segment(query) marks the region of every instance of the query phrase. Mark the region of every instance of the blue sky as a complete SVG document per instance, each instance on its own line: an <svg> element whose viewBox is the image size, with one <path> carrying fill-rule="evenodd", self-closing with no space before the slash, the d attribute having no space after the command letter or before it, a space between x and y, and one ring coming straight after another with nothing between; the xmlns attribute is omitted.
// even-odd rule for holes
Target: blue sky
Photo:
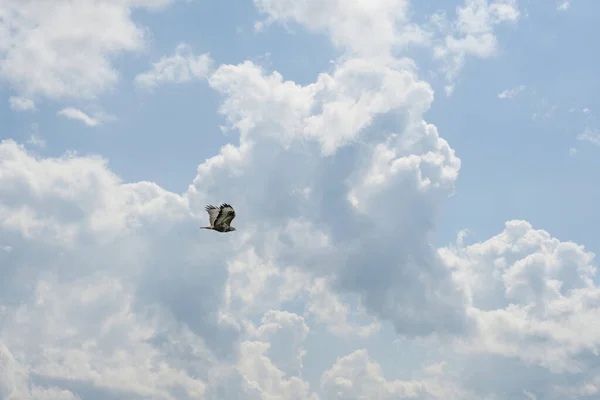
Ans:
<svg viewBox="0 0 600 400"><path fill-rule="evenodd" d="M598 320L595 228L600 221L596 208L599 141L597 55L587 43L597 32L598 3L479 0L412 2L405 0L235 0L218 2L171 0L94 0L85 4L8 1L0 5L0 166L0 269L7 278L0 288L0 399L197 399L576 399L595 398L600 388L600 368L593 355L599 343ZM225 235L197 229L207 223L204 205L228 202L236 208L236 232Z"/></svg>

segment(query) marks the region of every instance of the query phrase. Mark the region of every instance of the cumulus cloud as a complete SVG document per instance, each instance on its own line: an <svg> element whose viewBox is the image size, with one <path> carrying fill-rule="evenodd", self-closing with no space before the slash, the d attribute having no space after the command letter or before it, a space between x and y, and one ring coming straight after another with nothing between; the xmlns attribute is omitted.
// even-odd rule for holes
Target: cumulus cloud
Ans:
<svg viewBox="0 0 600 400"><path fill-rule="evenodd" d="M188 82L194 79L199 79L206 78L209 74L213 66L213 61L208 53L197 56L194 55L190 46L182 42L176 47L174 56L163 57L158 61L154 63L151 70L138 74L134 80L136 84L147 88L151 88L165 82L180 83Z"/></svg>
<svg viewBox="0 0 600 400"><path fill-rule="evenodd" d="M107 170L105 160L71 155L56 159L38 159L10 140L0 144L2 185L0 191L1 241L12 247L3 271L6 278L1 285L2 322L1 341L9 344L11 352L18 351L29 362L24 368L47 383L59 384L69 390L85 391L91 396L104 397L110 393L123 392L123 396L148 396L156 398L175 398L172 390L183 390L191 398L197 398L205 391L205 383L195 377L190 360L181 359L179 346L186 346L197 355L227 357L238 328L220 317L218 306L224 282L224 264L197 268L198 250L190 241L175 236L188 237L197 230L184 199L169 193L150 183L122 184L117 176ZM170 252L159 251L153 255L147 251L162 241ZM173 352L171 364L167 365L161 355ZM165 241L161 233L169 231L174 238ZM35 285L25 285L23 279L29 275ZM78 385L72 386L63 382L67 377ZM22 330L34 327L27 336ZM141 235L154 230L156 235ZM174 264L178 266L175 274L171 269Z"/></svg>
<svg viewBox="0 0 600 400"><path fill-rule="evenodd" d="M333 366L322 375L322 385L328 399L348 400L352 399L375 398L384 400L401 399L446 399L450 400L467 399L473 399L472 395L449 382L445 382L432 375L429 368L429 376L424 376L420 379L403 380L386 378L380 364L370 359L368 352L364 349L359 349L346 356L339 358Z"/></svg>
<svg viewBox="0 0 600 400"><path fill-rule="evenodd" d="M443 63L447 81L446 91L449 95L452 91L454 83L468 56L483 58L490 58L496 54L498 43L494 30L496 25L518 21L520 14L516 0L465 0L465 4L456 8L457 17L455 21L449 21L445 12L434 12L427 24L416 24L411 19L411 3L406 0L378 1L352 1L351 6L344 2L317 1L265 0L254 0L258 9L268 15L267 20L258 22L261 31L265 25L275 22L286 24L292 21L299 23L313 31L328 33L334 45L344 49L347 53L369 58L388 59L392 53L405 50L409 47L432 47L434 58Z"/></svg>
<svg viewBox="0 0 600 400"><path fill-rule="evenodd" d="M313 286L309 290L309 302L307 308L310 313L315 316L317 321L326 325L329 332L334 335L342 337L349 337L353 336L366 337L373 335L379 332L381 328L381 324L378 319L374 318L369 323L359 324L352 321L361 319L366 313L363 307L353 312L349 304L341 300L327 285L327 281L323 278L315 279Z"/></svg>
<svg viewBox="0 0 600 400"><path fill-rule="evenodd" d="M212 374L222 377L222 382L236 381L248 393L258 390L251 382L258 382L262 392L274 386L271 380L280 375L276 396L289 396L307 388L300 378L284 378L280 371L299 371L299 358L284 364L255 339L238 342L239 335L251 335L253 317L261 314L261 301L278 308L287 298L275 296L281 287L290 299L307 297L309 313L342 334L349 324L333 293L354 294L369 315L392 322L398 332L410 337L434 334L439 331L458 333L465 329L464 298L452 285L450 273L426 241L432 218L453 188L460 162L435 128L421 119L433 99L431 88L402 64L382 66L358 59L341 64L332 75L322 74L315 83L302 86L284 80L278 73L268 74L250 62L221 66L209 79L210 85L224 95L221 111L230 125L241 133L239 146L226 145L218 155L199 166L197 176L186 195L178 196L150 183L123 184L101 158L70 155L56 159L39 159L11 140L2 143L2 241L14 248L3 298L8 327L3 334L12 351L28 351L28 371L54 383L67 373L88 390L100 385L103 392L171 398L175 390L185 390L190 398L221 389ZM244 216L244 235L198 237L198 227L208 195L236 199L236 211ZM363 213L369 207L388 207L401 191L405 200L393 206L400 212L389 223L372 225ZM389 139L371 125L375 119L391 112L403 114L403 129ZM177 342L185 343L209 365L200 372L178 356ZM117 358L100 359L102 349L116 352L121 368L144 365L135 378L112 368ZM269 378L247 377L251 370L241 368L248 360L264 367ZM43 355L25 344L37 342L57 352L44 354L44 363L34 361ZM173 353L158 376L155 366L162 352ZM18 334L21 328L35 319L37 327L28 338ZM21 276L31 276L36 286L17 285ZM245 254L255 259L236 268L235 260ZM253 280L240 291L237 279L245 276ZM297 188L311 187L310 197L297 196ZM254 263L265 278L257 278L248 270ZM261 287L269 287L274 298L262 298ZM233 373L226 367L240 353ZM349 123L332 125L332 117ZM68 310L62 317L50 310ZM381 242L382 233L395 240ZM20 302L32 303L25 309L19 307ZM88 322L94 309L95 325ZM143 380L153 381L154 385L140 385ZM341 319L326 317L341 312ZM222 258L227 246L231 257ZM373 252L383 256L373 261Z"/></svg>
<svg viewBox="0 0 600 400"><path fill-rule="evenodd" d="M453 195L462 163L448 142L424 116L434 101L433 88L418 75L415 62L394 58L388 50L415 40L402 41L411 30L405 1L361 1L346 9L334 2L299 2L256 0L256 5L274 21L295 21L327 34L347 52L327 71L302 85L248 61L210 68L180 46L173 57L161 59L142 81L152 85L203 77L220 98L219 112L235 139L197 167L196 176L184 193L173 193L152 182L124 182L101 156L83 156L71 151L59 157L40 157L12 139L0 142L0 364L0 395L4 398L111 399L355 399L502 399L508 396L553 399L596 397L600 374L596 361L599 309L594 255L579 244L561 241L523 221L509 221L499 235L467 246L462 232L455 245L437 249L430 244L445 203ZM490 40L489 24L518 18L513 1L470 1L460 10L457 30L475 42L447 46L449 54L486 54L477 43ZM236 234L218 235L197 228L206 223L205 205L225 198L236 207ZM106 4L107 9L160 6L167 1L123 1ZM72 108L62 113L92 126L102 118ZM373 39L372 48L352 31L363 18L370 22L365 36ZM405 351L399 353L390 342L397 337ZM64 82L63 94L81 84ZM390 359L402 366L386 371Z"/></svg>
<svg viewBox="0 0 600 400"><path fill-rule="evenodd" d="M577 244L558 240L545 231L534 228L526 221L509 221L501 233L483 242L465 246L440 249L441 255L454 270L453 274L465 289L471 305L469 313L477 322L476 336L461 341L459 349L475 359L480 368L487 364L499 370L512 370L510 379L520 376L518 380L488 377L490 385L486 389L502 387L508 394L525 389L539 398L587 398L597 391L589 386L599 378L599 369L594 360L598 345L598 334L593 327L600 314L598 301L597 268L594 263L594 254ZM535 379L552 380L549 386L538 386ZM585 388L592 390L587 395L582 394Z"/></svg>
<svg viewBox="0 0 600 400"><path fill-rule="evenodd" d="M434 127L423 122L421 116L433 99L430 87L400 65L394 67L353 59L340 65L332 75L321 74L316 83L303 86L284 81L278 73L267 75L253 63L219 67L208 83L227 96L220 110L232 126L240 131L240 147L235 151L230 147L201 167L190 193L192 203L202 198L195 194L209 189L221 191L211 174L228 176L244 167L243 181L238 171L231 187L238 187L248 181L258 184L266 179L279 182L278 194L246 196L249 209L265 207L277 216L292 218L309 215L320 216L320 224L327 238L319 247L329 266L326 272L334 276L333 286L359 294L367 309L380 317L393 321L398 330L408 334L428 334L439 324L451 331L460 331L465 323L461 307L461 295L445 284L447 273L436 258L433 249L414 243L427 237L428 219L452 192L460 162ZM368 129L374 120L392 112L404 113L403 133L384 139L378 129ZM401 191L404 199L394 205L399 213L388 221L370 225L364 213L367 209L392 206L388 202L396 198ZM365 277L363 267L372 253L392 245L382 239L393 231L396 252L378 260L376 273ZM292 150L298 146L318 147L321 154L330 156L337 165L335 175L324 176L316 172L323 163L304 151ZM327 201L304 201L291 194L296 185L304 186L311 183L316 197ZM291 154L287 157L261 152L274 146L285 146ZM435 292L420 298L408 295L416 286L431 288ZM429 209L422 214L414 213L415 204L428 204ZM340 150L358 139L367 146L353 146L346 152ZM285 246L287 257L298 254L297 247ZM300 265L313 274L318 272L305 260ZM266 176L262 170L277 170L276 176ZM256 173L250 173L248 161L253 160ZM331 187L330 180L344 182ZM319 194L328 187L327 195ZM299 170L296 164L305 166Z"/></svg>
<svg viewBox="0 0 600 400"><path fill-rule="evenodd" d="M132 11L139 8L152 9L168 5L173 0L121 0L113 1L95 0L82 2L33 0L24 2L20 0L7 0L0 3L0 18L11 22L0 25L0 78L22 93L29 95L37 94L55 98L63 97L88 98L96 96L115 84L120 76L111 63L111 57L123 52L140 51L145 43L145 30L131 19Z"/></svg>

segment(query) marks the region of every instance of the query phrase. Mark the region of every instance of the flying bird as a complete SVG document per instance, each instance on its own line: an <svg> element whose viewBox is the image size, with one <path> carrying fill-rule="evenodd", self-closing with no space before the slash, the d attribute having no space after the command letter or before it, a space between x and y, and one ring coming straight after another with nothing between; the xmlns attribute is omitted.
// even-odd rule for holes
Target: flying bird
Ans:
<svg viewBox="0 0 600 400"><path fill-rule="evenodd" d="M236 231L236 228L230 226L231 221L235 218L236 214L232 206L226 203L222 203L219 208L212 205L207 205L205 208L209 215L210 226L202 227L204 229L208 229L213 230L224 233L234 231Z"/></svg>

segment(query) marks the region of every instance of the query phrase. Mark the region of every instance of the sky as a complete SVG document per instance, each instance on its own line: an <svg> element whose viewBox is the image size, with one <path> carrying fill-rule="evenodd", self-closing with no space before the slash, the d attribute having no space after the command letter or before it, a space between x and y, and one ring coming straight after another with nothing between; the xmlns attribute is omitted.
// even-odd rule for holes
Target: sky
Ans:
<svg viewBox="0 0 600 400"><path fill-rule="evenodd" d="M597 274L598 179L600 146L598 56L588 43L600 33L596 19L600 3L582 0L429 0L85 0L0 0L0 400L46 399L69 400L190 400L322 400L329 399L504 400L597 399L600 395L600 281ZM199 229L209 223L205 205L227 202L236 209L235 232L225 234Z"/></svg>

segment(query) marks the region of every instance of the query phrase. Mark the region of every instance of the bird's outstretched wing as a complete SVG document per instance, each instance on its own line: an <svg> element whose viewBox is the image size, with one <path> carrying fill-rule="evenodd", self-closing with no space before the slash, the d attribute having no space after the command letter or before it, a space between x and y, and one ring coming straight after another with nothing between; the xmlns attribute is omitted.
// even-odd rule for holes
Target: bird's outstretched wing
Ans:
<svg viewBox="0 0 600 400"><path fill-rule="evenodd" d="M215 221L220 212L220 209L212 205L207 205L206 208L205 208L209 215L209 222L211 227L214 227Z"/></svg>
<svg viewBox="0 0 600 400"><path fill-rule="evenodd" d="M236 214L232 206L224 202L220 207L216 218L214 222L214 226L230 226L231 221L235 218Z"/></svg>

